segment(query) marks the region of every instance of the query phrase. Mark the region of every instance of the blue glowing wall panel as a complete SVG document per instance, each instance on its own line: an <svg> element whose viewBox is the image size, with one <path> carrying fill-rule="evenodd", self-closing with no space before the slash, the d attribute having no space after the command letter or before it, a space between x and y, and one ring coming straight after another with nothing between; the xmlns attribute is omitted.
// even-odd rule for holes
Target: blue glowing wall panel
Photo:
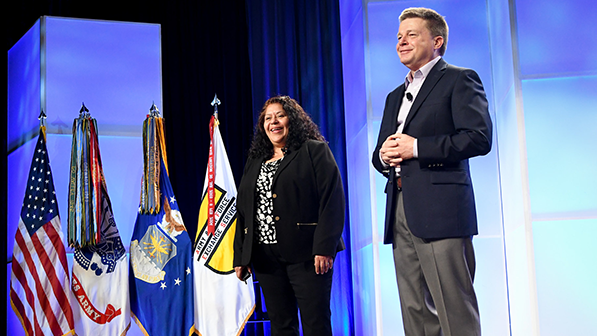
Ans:
<svg viewBox="0 0 597 336"><path fill-rule="evenodd" d="M522 127L519 123L515 101L514 89L512 88L497 108L498 113L496 117L497 131L495 135L499 143L499 166L500 176L502 213L504 229L505 251L507 264L509 309L512 335L519 336L533 335L533 314L536 304L532 297L534 283L533 270L532 250L525 224L526 211L525 200L528 196L524 188L526 180L523 176L523 148L520 142L524 143Z"/></svg>
<svg viewBox="0 0 597 336"><path fill-rule="evenodd" d="M370 110L371 114L370 119L381 120L385 104L387 94L403 82L408 70L408 69L401 64L396 51L397 35L399 24L398 18L401 11L404 7L403 3L392 1L386 2L369 2L367 5L367 30L368 35L366 52L368 57L368 89L369 99L371 106ZM375 133L374 137L375 141L372 145L376 145L377 137Z"/></svg>
<svg viewBox="0 0 597 336"><path fill-rule="evenodd" d="M41 108L47 113L47 143L62 223L63 234L66 239L67 206L72 124L84 102L98 123L99 141L103 167L116 222L123 240L128 247L138 208L143 159L142 152L142 123L153 102L160 108L162 104L160 26L155 24L101 21L51 17L43 17L34 26L9 52L8 157L8 218L7 255L11 258L16 229L39 123L37 119ZM10 335L25 335L22 327L9 308L8 330ZM143 335L134 322L128 336ZM72 250L67 248L69 263L72 267Z"/></svg>
<svg viewBox="0 0 597 336"><path fill-rule="evenodd" d="M357 216L355 223L359 223L352 228L356 234L355 238L351 236L353 247L359 249L364 247L371 243L373 239L373 234L371 218L371 202L369 196L369 184L368 182L369 172L368 168L369 164L369 160L364 160L363 157L356 156L352 156L348 161L353 169L354 177L349 177L348 186L354 198L360 200L359 204L354 203L351 213L354 209L353 215ZM352 142L348 144L348 149L353 153L360 153L367 152L367 129L363 127L363 130L357 134Z"/></svg>
<svg viewBox="0 0 597 336"><path fill-rule="evenodd" d="M594 170L597 165L597 150L595 137L597 133L597 76L577 77L528 80L523 81L524 104L530 190L533 219L597 216L597 175Z"/></svg>
<svg viewBox="0 0 597 336"><path fill-rule="evenodd" d="M597 21L597 2L590 0L573 0L569 1L551 0L544 0L539 3L532 1L516 1L516 7L520 53L521 73L523 77L539 74L552 74L563 73L576 74L588 71L597 72L597 66L597 43L594 26Z"/></svg>
<svg viewBox="0 0 597 336"><path fill-rule="evenodd" d="M343 74L344 78L343 82L345 97L346 102L345 107L349 112L345 113L346 142L353 141L359 132L367 126L367 113L362 113L367 111L367 104L365 82L365 71L363 67L364 57L364 52L362 48L364 41L362 19L362 12L360 11L355 14L352 22L343 22L342 43L342 47L349 55L343 54L342 61L342 65L345 70ZM347 152L348 157L355 154ZM349 28L345 29L344 24L349 25ZM347 20L345 16L342 16L343 21ZM354 2L348 2L350 5Z"/></svg>
<svg viewBox="0 0 597 336"><path fill-rule="evenodd" d="M537 285L541 336L578 335L591 335L595 333L595 318L597 310L594 304L597 300L597 292L595 288L595 279L597 279L597 263L595 259L597 255L597 246L594 242L594 238L597 234L597 218L583 220L539 221L533 223L533 230L535 254L535 264L537 275Z"/></svg>
<svg viewBox="0 0 597 336"><path fill-rule="evenodd" d="M366 73L363 66L365 57L364 48L364 32L362 3L353 1L340 1L340 7L344 96L347 164L348 208L350 219L351 241L349 245L351 249L353 277L353 307L348 308L354 313L354 331L356 335L376 335L376 314L378 314L376 293L375 258L375 249L373 248L371 210L371 198L369 162L366 158L369 151L369 137L367 119L367 99L365 79Z"/></svg>
<svg viewBox="0 0 597 336"><path fill-rule="evenodd" d="M594 168L597 161L594 136L597 132L597 61L594 56L596 46L594 32L597 28L597 4L591 0L557 1L542 1L541 6L519 1L516 8L520 54L520 72L524 102L524 118L528 164L528 179L532 225L532 239L536 277L538 325L541 335L586 334L593 332L592 317L597 315L597 308L585 303L595 301L594 279L596 273L595 250L588 238L595 235L597 212L597 179Z"/></svg>
<svg viewBox="0 0 597 336"><path fill-rule="evenodd" d="M378 313L376 305L375 280L375 255L371 213L371 204L369 180L368 160L363 159L363 155L367 154L368 150L367 143L367 129L363 128L361 132L357 133L352 140L348 142L347 153L351 153L347 161L348 165L348 186L349 194L351 229L351 246L354 293L353 297L355 316L355 333L360 334L375 334L375 318Z"/></svg>
<svg viewBox="0 0 597 336"><path fill-rule="evenodd" d="M499 111L501 104L513 87L514 83L514 66L512 46L512 39L508 1L502 0L487 0L488 12L489 38L491 53L490 57L491 61L494 98L494 111Z"/></svg>
<svg viewBox="0 0 597 336"><path fill-rule="evenodd" d="M31 138L37 130L39 122L37 118L41 110L41 56L40 21L37 21L34 25L8 52L8 104L7 127L7 152L10 152Z"/></svg>
<svg viewBox="0 0 597 336"><path fill-rule="evenodd" d="M505 278L506 269L504 248L504 244L501 236L495 237L485 237L481 236L473 239L476 260L477 260L475 281L477 298L479 303L481 312L480 316L483 335L508 335L509 331L509 313L508 308L507 285Z"/></svg>
<svg viewBox="0 0 597 336"><path fill-rule="evenodd" d="M511 2L502 0L491 0L487 2L490 43L491 47L491 59L494 96L493 100L494 110L495 142L499 165L498 174L500 182L500 198L503 228L504 261L507 266L507 282L508 316L496 319L481 316L483 325L491 324L497 329L510 327L502 331L504 335L522 336L533 335L535 325L536 307L534 265L530 224L527 220L529 212L526 166L526 158L523 113L517 109L517 99L521 99L521 93L516 91L518 76L515 70L515 49L513 45L513 35L516 42L515 28L510 18ZM479 295L488 295L490 291ZM481 296L479 302L484 302Z"/></svg>
<svg viewBox="0 0 597 336"><path fill-rule="evenodd" d="M63 130L70 134L72 121L76 117L83 101L97 120L101 134L128 135L141 135L141 125L153 101L159 109L162 105L161 86L161 67L160 26L155 24L146 24L46 17L46 96L49 125L58 131Z"/></svg>
<svg viewBox="0 0 597 336"><path fill-rule="evenodd" d="M524 336L535 335L534 316L534 311L536 307L535 297L531 295L535 290L536 285L534 278L529 270L534 270L534 261L528 257L532 252L532 242L529 241L525 225L520 225L507 231L505 235L506 247L506 255L508 276L509 304L509 311L512 336Z"/></svg>
<svg viewBox="0 0 597 336"><path fill-rule="evenodd" d="M399 302L399 295L396 283L396 276L395 271L392 245L384 245L380 243L379 248L379 287L381 291L381 319L383 335L404 336L404 331L402 324L401 308Z"/></svg>
<svg viewBox="0 0 597 336"><path fill-rule="evenodd" d="M373 261L373 245L370 244L358 250L352 250L353 260L352 266L356 276L353 276L353 284L356 289L353 293L354 306L353 311L355 315L355 334L360 335L377 335L376 326L377 328L377 314L382 314L377 309L375 286L375 264Z"/></svg>
<svg viewBox="0 0 597 336"><path fill-rule="evenodd" d="M585 304L595 299L594 280L597 274L596 249L589 239L597 232L597 178L594 168L597 164L597 150L594 145L597 132L597 76L578 76L536 79L523 81L524 104L530 199L533 221L532 226L536 276L538 315L539 328L542 335L572 334L577 335L590 334L594 327L590 317L597 314L596 306Z"/></svg>

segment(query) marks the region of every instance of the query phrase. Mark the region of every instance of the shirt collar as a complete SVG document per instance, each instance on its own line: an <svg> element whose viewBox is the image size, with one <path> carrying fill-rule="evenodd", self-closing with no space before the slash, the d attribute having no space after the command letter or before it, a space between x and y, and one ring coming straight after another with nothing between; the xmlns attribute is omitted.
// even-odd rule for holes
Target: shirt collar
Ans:
<svg viewBox="0 0 597 336"><path fill-rule="evenodd" d="M426 78L426 77L442 56L438 56L432 60L413 73L412 71L409 71L407 75L406 74L405 82L406 88L414 79L414 77L422 77L422 79Z"/></svg>

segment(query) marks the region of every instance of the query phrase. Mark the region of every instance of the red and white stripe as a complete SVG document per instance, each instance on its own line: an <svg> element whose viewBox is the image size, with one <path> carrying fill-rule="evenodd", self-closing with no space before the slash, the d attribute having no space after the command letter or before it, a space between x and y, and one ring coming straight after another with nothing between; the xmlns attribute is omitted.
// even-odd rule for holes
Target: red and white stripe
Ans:
<svg viewBox="0 0 597 336"><path fill-rule="evenodd" d="M34 235L30 237L23 221L19 221L18 229L15 235L15 243L13 253L10 296L13 309L21 321L28 336L39 335L74 335L74 327L73 316L70 304L71 293L68 275L68 269L59 216L55 216L52 220L37 230Z"/></svg>

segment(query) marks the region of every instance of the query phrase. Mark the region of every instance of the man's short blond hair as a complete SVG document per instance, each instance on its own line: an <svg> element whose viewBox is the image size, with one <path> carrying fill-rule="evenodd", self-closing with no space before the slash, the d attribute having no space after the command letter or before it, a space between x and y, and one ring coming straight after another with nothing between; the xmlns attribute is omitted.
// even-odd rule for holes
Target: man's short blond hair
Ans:
<svg viewBox="0 0 597 336"><path fill-rule="evenodd" d="M420 18L425 21L430 32L433 37L440 36L443 38L443 43L439 50L439 54L443 56L445 52L447 47L448 37L448 26L443 16L431 9L419 7L419 8L414 7L405 9L401 14L399 18L400 22L406 19L411 18Z"/></svg>

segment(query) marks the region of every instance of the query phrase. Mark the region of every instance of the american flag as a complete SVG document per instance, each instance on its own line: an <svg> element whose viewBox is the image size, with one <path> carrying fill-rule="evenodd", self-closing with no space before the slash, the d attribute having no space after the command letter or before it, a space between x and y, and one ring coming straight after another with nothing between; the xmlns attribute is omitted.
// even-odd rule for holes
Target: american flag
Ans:
<svg viewBox="0 0 597 336"><path fill-rule="evenodd" d="M13 252L10 296L13 309L21 321L27 335L65 335L74 334L73 316L69 301L70 291L67 263L54 187L45 140L44 128L42 127L33 157L28 180Z"/></svg>

